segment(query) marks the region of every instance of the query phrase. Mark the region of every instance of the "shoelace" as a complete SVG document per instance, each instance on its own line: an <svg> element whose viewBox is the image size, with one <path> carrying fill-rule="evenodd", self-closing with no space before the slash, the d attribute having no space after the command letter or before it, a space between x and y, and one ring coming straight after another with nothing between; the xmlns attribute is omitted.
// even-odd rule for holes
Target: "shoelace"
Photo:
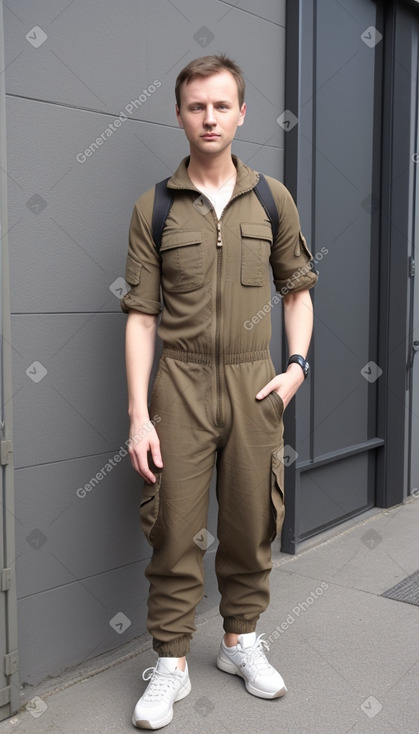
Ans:
<svg viewBox="0 0 419 734"><path fill-rule="evenodd" d="M271 669L272 667L266 657L265 650L269 652L269 645L266 640L262 639L265 633L261 633L258 637L252 647L246 650L244 660L245 663L253 667L258 671Z"/></svg>
<svg viewBox="0 0 419 734"><path fill-rule="evenodd" d="M144 700L152 702L163 698L170 688L173 689L176 687L176 680L174 676L165 674L157 670L157 663L156 666L147 668L142 675L143 680L145 681L149 680L150 682L144 694Z"/></svg>

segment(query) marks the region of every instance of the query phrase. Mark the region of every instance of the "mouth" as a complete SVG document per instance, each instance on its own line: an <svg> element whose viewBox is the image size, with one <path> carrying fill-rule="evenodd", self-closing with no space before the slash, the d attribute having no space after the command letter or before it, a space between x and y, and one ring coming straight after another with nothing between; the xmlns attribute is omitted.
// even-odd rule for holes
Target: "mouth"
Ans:
<svg viewBox="0 0 419 734"><path fill-rule="evenodd" d="M207 133L201 136L203 139L212 140L216 139L220 137L218 134L212 133Z"/></svg>

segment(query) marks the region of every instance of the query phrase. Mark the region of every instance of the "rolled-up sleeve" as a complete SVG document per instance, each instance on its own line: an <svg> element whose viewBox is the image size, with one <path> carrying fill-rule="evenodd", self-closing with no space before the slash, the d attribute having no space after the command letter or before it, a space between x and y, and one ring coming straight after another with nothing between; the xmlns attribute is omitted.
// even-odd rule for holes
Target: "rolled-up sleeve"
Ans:
<svg viewBox="0 0 419 734"><path fill-rule="evenodd" d="M279 182L267 177L278 207L279 219L279 225L278 232L272 247L270 260L273 272L273 277L276 289L282 295L307 289L312 288L317 281L318 277L312 255L301 231L300 222L297 208L289 191Z"/></svg>
<svg viewBox="0 0 419 734"><path fill-rule="evenodd" d="M121 308L126 314L132 309L157 316L162 311L161 293L161 258L155 247L151 232L151 215L154 198L154 191L150 190L137 201L133 210L129 231L129 242L125 274L125 280L130 288L120 301Z"/></svg>

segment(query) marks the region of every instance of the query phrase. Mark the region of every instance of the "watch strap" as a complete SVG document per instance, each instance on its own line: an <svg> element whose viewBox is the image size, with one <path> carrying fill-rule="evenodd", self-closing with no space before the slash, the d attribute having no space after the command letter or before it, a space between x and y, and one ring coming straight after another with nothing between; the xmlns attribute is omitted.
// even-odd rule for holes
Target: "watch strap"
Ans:
<svg viewBox="0 0 419 734"><path fill-rule="evenodd" d="M296 354L289 356L288 362L288 366L293 363L299 364L302 369L304 374L304 376L305 380L307 376L309 371L309 365L308 361L301 355Z"/></svg>

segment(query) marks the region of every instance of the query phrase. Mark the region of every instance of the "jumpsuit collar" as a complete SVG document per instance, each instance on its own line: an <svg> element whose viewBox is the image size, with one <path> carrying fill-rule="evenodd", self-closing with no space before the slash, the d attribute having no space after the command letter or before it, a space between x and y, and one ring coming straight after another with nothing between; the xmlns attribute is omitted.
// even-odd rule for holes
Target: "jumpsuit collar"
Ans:
<svg viewBox="0 0 419 734"><path fill-rule="evenodd" d="M235 187L233 191L233 196L250 190L256 186L259 177L257 172L247 166L236 156L232 154L232 159L237 171L237 175ZM178 189L190 189L199 191L194 185L188 175L187 168L191 156L188 156L183 159L175 172L168 181L167 188Z"/></svg>

